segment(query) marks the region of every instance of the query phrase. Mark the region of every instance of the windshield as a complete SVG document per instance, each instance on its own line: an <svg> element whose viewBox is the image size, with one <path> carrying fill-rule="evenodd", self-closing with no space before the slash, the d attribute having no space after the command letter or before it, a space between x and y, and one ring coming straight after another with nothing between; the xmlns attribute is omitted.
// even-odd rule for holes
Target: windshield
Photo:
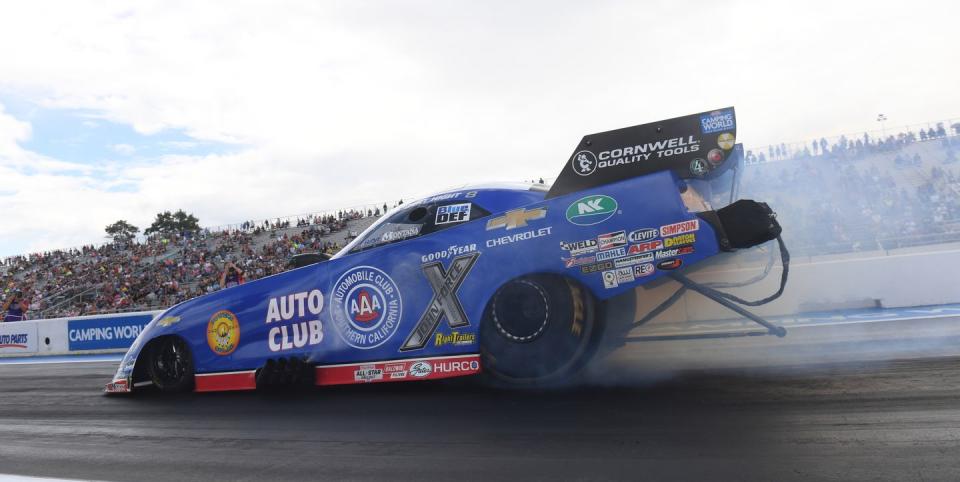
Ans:
<svg viewBox="0 0 960 482"><path fill-rule="evenodd" d="M337 255L350 254L422 236L489 215L488 211L469 201L462 200L431 202L398 207L387 213L343 249Z"/></svg>

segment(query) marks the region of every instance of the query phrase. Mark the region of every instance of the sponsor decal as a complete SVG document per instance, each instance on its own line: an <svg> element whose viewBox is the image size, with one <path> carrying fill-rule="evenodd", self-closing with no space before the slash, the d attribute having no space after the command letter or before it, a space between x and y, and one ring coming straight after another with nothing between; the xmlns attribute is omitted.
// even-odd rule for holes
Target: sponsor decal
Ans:
<svg viewBox="0 0 960 482"><path fill-rule="evenodd" d="M181 321L181 317L177 316L166 316L161 318L157 321L157 325L164 327L168 327Z"/></svg>
<svg viewBox="0 0 960 482"><path fill-rule="evenodd" d="M735 126L734 114L732 109L722 109L724 110L714 111L700 116L700 120L701 130L703 134L708 134L716 132L733 130Z"/></svg>
<svg viewBox="0 0 960 482"><path fill-rule="evenodd" d="M344 272L334 284L332 295L333 302L330 308L331 318L340 336L347 345L360 349L370 349L381 345L396 333L401 322L402 308L402 297L396 284L385 272L370 266L360 266Z"/></svg>
<svg viewBox="0 0 960 482"><path fill-rule="evenodd" d="M645 228L643 229L635 230L629 233L628 240L632 243L637 243L651 240L657 238L659 235L659 230L655 228Z"/></svg>
<svg viewBox="0 0 960 482"><path fill-rule="evenodd" d="M412 377L421 378L429 376L433 372L432 366L429 362L425 361L419 361L410 365L409 372Z"/></svg>
<svg viewBox="0 0 960 482"><path fill-rule="evenodd" d="M587 239L589 240L584 240L572 242L561 242L561 249L569 251L570 256L578 256L578 255L596 252L598 248L598 244L596 239Z"/></svg>
<svg viewBox="0 0 960 482"><path fill-rule="evenodd" d="M454 193L449 193L437 195L427 198L422 201L423 204L436 202L450 200L458 198L462 193L460 192L452 192Z"/></svg>
<svg viewBox="0 0 960 482"><path fill-rule="evenodd" d="M682 263L682 259L667 259L669 260L660 261L656 266L657 269L664 270L673 270L681 267Z"/></svg>
<svg viewBox="0 0 960 482"><path fill-rule="evenodd" d="M125 393L130 392L129 386L127 380L116 380L107 384L104 391L107 393Z"/></svg>
<svg viewBox="0 0 960 482"><path fill-rule="evenodd" d="M207 327L207 337L208 345L212 351L218 355L223 356L229 355L235 351L238 345L240 337L240 328L238 320L235 314L227 310L222 310L217 312L209 319Z"/></svg>
<svg viewBox="0 0 960 482"><path fill-rule="evenodd" d="M643 277L652 275L655 271L654 265L650 263L646 263L633 267L635 277Z"/></svg>
<svg viewBox="0 0 960 482"><path fill-rule="evenodd" d="M735 144L735 136L731 133L723 133L718 136L718 144L721 148L725 150L729 150L733 148Z"/></svg>
<svg viewBox="0 0 960 482"><path fill-rule="evenodd" d="M694 252L693 247L691 246L677 248L659 251L655 252L655 258L658 260L683 255L690 254Z"/></svg>
<svg viewBox="0 0 960 482"><path fill-rule="evenodd" d="M624 247L620 247L611 250L598 252L595 256L597 261L602 261L622 257L626 255L626 250Z"/></svg>
<svg viewBox="0 0 960 482"><path fill-rule="evenodd" d="M327 385L373 383L447 378L456 376L476 374L480 371L479 355L474 354L413 359L321 366L316 366L316 385ZM443 370L452 369L448 371L438 371L437 366L444 362Z"/></svg>
<svg viewBox="0 0 960 482"><path fill-rule="evenodd" d="M468 221L470 217L471 207L471 203L458 204L439 206L436 211L435 224L439 225L456 223Z"/></svg>
<svg viewBox="0 0 960 482"><path fill-rule="evenodd" d="M396 241L417 236L420 232L421 227L418 225L410 227L384 233L381 237L380 241L384 243Z"/></svg>
<svg viewBox="0 0 960 482"><path fill-rule="evenodd" d="M596 155L595 168L589 171L578 171L581 159L580 154L593 154L588 151L581 151L574 155L571 161L575 172L583 176L590 175L598 169L602 169L654 159L660 159L687 153L700 151L699 141L693 136L671 138L643 144L618 148L602 151ZM587 161L593 158L586 156Z"/></svg>
<svg viewBox="0 0 960 482"><path fill-rule="evenodd" d="M317 345L323 340L322 324L319 316L323 308L324 298L320 290L315 289L308 292L299 292L269 299L265 324L291 321L295 322L271 327L268 332L267 340L270 351L275 352Z"/></svg>
<svg viewBox="0 0 960 482"><path fill-rule="evenodd" d="M663 240L663 246L669 248L669 247L685 245L691 244L695 243L696 237L695 233L687 233L689 234L684 234L673 237L665 238Z"/></svg>
<svg viewBox="0 0 960 482"><path fill-rule="evenodd" d="M602 277L605 289L610 289L615 288L619 286L616 272L613 270L609 270L602 273Z"/></svg>
<svg viewBox="0 0 960 482"><path fill-rule="evenodd" d="M461 346L476 344L476 334L472 333L465 333L457 331L451 331L449 334L435 333L434 340L434 346L438 347L448 345Z"/></svg>
<svg viewBox="0 0 960 482"><path fill-rule="evenodd" d="M422 266L422 270L433 291L433 295L426 309L409 335L402 345L400 351L418 350L425 347L432 334L436 332L442 318L446 318L447 324L451 329L460 328L471 325L462 307L457 291L475 264L480 253L476 252L455 257L446 271L440 262L428 263Z"/></svg>
<svg viewBox="0 0 960 482"><path fill-rule="evenodd" d="M374 365L368 365L360 367L354 371L354 381L365 383L383 379L384 368L378 368Z"/></svg>
<svg viewBox="0 0 960 482"><path fill-rule="evenodd" d="M585 257L573 258L561 258L566 268L570 268L583 265L595 263L596 261L596 256L583 256Z"/></svg>
<svg viewBox="0 0 960 482"><path fill-rule="evenodd" d="M603 222L615 215L617 211L618 205L617 201L613 198L605 195L593 195L584 197L573 202L566 210L566 218L570 223L581 226L585 226L594 225Z"/></svg>
<svg viewBox="0 0 960 482"><path fill-rule="evenodd" d="M621 231L599 235L597 236L599 250L602 251L626 245L627 244L625 231L621 230Z"/></svg>
<svg viewBox="0 0 960 482"><path fill-rule="evenodd" d="M7 322L9 323L0 323L0 353L6 354L13 353L36 353L38 350L38 331L37 324L31 323Z"/></svg>
<svg viewBox="0 0 960 482"><path fill-rule="evenodd" d="M635 254L647 252L652 251L659 249L663 247L663 240L654 240L647 242L643 242L636 244L630 245L628 253L631 254Z"/></svg>
<svg viewBox="0 0 960 482"><path fill-rule="evenodd" d="M590 151L580 151L575 153L571 161L571 167L575 173L581 176L588 176L596 171L598 165L596 156Z"/></svg>
<svg viewBox="0 0 960 482"><path fill-rule="evenodd" d="M709 172L709 168L707 164L703 159L699 158L694 158L690 163L690 173L697 177L702 177L706 176Z"/></svg>
<svg viewBox="0 0 960 482"><path fill-rule="evenodd" d="M581 274L589 274L597 272L614 268L614 263L611 261L605 261L594 264L581 266Z"/></svg>
<svg viewBox="0 0 960 482"><path fill-rule="evenodd" d="M128 316L94 318L69 320L67 325L68 335L68 349L72 351L85 350L114 349L130 347L152 319L152 315L128 315Z"/></svg>
<svg viewBox="0 0 960 482"><path fill-rule="evenodd" d="M614 266L617 268L631 266L651 261L655 258L653 253L643 253L628 256L614 260Z"/></svg>
<svg viewBox="0 0 960 482"><path fill-rule="evenodd" d="M421 258L422 263L426 263L450 258L459 255L477 251L477 244L469 244L460 246L452 245L445 250L432 253L427 255L423 255Z"/></svg>
<svg viewBox="0 0 960 482"><path fill-rule="evenodd" d="M528 222L545 218L547 213L547 208L537 208L528 210L523 208L506 212L503 216L496 217L487 221L486 228L487 231L502 228L509 230L527 226Z"/></svg>
<svg viewBox="0 0 960 482"><path fill-rule="evenodd" d="M616 269L616 274L617 282L621 284L635 281L632 267L625 267Z"/></svg>
<svg viewBox="0 0 960 482"><path fill-rule="evenodd" d="M723 161L724 157L724 152L720 149L716 148L709 151L707 155L707 160L712 167L716 167L720 165Z"/></svg>
<svg viewBox="0 0 960 482"><path fill-rule="evenodd" d="M692 232L699 230L699 218L695 218L690 220L663 226L660 229L661 236L672 236L685 233Z"/></svg>
<svg viewBox="0 0 960 482"><path fill-rule="evenodd" d="M491 239L486 241L486 247L490 248L508 245L517 242L524 241L544 236L550 235L551 233L552 227L539 228L539 229L522 232Z"/></svg>

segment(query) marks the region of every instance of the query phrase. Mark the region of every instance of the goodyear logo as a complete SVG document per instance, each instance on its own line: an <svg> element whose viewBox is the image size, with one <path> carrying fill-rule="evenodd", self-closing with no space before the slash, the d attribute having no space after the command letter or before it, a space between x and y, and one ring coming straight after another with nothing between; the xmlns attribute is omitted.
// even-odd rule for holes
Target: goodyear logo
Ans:
<svg viewBox="0 0 960 482"><path fill-rule="evenodd" d="M614 198L604 195L592 195L574 201L566 210L566 218L570 223L581 226L586 226L598 224L612 217L617 212L618 204Z"/></svg>

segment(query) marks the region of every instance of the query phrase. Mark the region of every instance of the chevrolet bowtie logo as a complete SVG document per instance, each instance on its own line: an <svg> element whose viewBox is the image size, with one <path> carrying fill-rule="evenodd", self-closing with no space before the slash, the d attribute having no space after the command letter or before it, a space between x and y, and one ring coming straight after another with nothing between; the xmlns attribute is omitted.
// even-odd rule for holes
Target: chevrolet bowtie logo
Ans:
<svg viewBox="0 0 960 482"><path fill-rule="evenodd" d="M486 230L491 230L505 227L508 230L527 226L527 222L544 218L547 212L546 208L539 208L528 210L522 208L509 211L502 216L491 219L487 222Z"/></svg>

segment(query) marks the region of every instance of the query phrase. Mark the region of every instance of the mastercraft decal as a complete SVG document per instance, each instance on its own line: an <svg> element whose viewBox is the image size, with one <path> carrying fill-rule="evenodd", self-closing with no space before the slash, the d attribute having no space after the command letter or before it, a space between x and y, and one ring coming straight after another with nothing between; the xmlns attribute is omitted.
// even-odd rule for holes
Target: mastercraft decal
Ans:
<svg viewBox="0 0 960 482"><path fill-rule="evenodd" d="M239 322L235 314L227 310L222 310L217 312L209 319L207 327L207 337L208 345L212 351L218 355L224 356L233 353L236 349L238 345L240 337L240 329Z"/></svg>
<svg viewBox="0 0 960 482"><path fill-rule="evenodd" d="M379 269L369 266L360 266L347 271L335 283L333 289L333 302L330 308L331 317L341 338L350 346L361 349L368 349L380 346L396 333L400 325L402 312L402 299L398 287L388 275Z"/></svg>
<svg viewBox="0 0 960 482"><path fill-rule="evenodd" d="M586 226L598 224L609 219L616 214L618 206L617 202L614 198L604 195L594 195L581 198L573 202L566 210L566 218L570 223L581 226Z"/></svg>
<svg viewBox="0 0 960 482"><path fill-rule="evenodd" d="M318 345L323 339L322 323L319 316L323 308L324 298L320 290L315 289L308 292L301 292L278 297L274 297L269 300L265 323L269 325L277 323L269 329L267 340L270 351L275 352ZM278 323L291 321L294 323Z"/></svg>
<svg viewBox="0 0 960 482"><path fill-rule="evenodd" d="M126 348L130 347L139 334L151 320L154 316L148 314L144 315L133 315L91 318L69 320L67 325L68 347L69 351ZM160 318L157 323L160 326L170 326L170 324L164 324L165 320L179 317L171 317Z"/></svg>
<svg viewBox="0 0 960 482"><path fill-rule="evenodd" d="M700 116L701 130L703 134L707 134L716 132L733 130L735 126L734 114L732 109L722 109L724 110L714 111Z"/></svg>
<svg viewBox="0 0 960 482"><path fill-rule="evenodd" d="M458 204L439 206L436 213L435 224L438 225L449 224L467 221L470 219L471 205L470 203L461 203L463 204Z"/></svg>
<svg viewBox="0 0 960 482"><path fill-rule="evenodd" d="M451 329L464 327L470 325L457 294L457 291L475 264L481 253L470 253L453 259L448 270L444 269L442 263L438 262L429 263L422 266L422 271L433 291L433 295L426 309L401 347L401 351L417 350L425 347L432 334L436 332L442 318L446 318L447 324Z"/></svg>

